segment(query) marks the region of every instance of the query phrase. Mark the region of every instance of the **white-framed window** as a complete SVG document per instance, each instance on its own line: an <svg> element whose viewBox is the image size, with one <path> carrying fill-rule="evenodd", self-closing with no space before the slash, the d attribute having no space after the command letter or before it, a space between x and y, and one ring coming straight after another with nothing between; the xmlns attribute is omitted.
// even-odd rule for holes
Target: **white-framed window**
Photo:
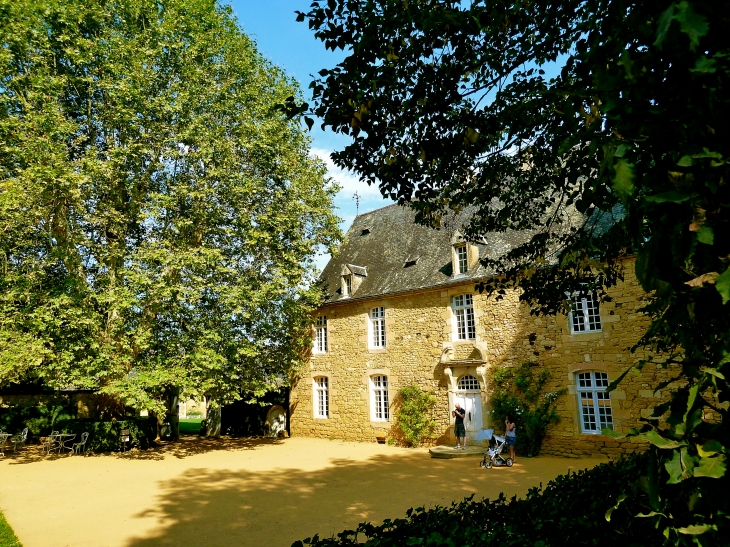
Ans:
<svg viewBox="0 0 730 547"><path fill-rule="evenodd" d="M344 285L344 296L348 296L352 294L352 275L345 275L344 277L343 275Z"/></svg>
<svg viewBox="0 0 730 547"><path fill-rule="evenodd" d="M466 375L458 379L457 385L457 389L460 391L479 391L480 387L479 382L477 378L471 375Z"/></svg>
<svg viewBox="0 0 730 547"><path fill-rule="evenodd" d="M327 336L327 316L321 316L316 319L315 328L315 336L314 353L323 353L327 352L328 343Z"/></svg>
<svg viewBox="0 0 730 547"><path fill-rule="evenodd" d="M582 433L599 434L603 428L613 428L613 422L610 395L606 390L609 385L608 375L603 372L582 372L577 374L577 391L579 399L581 427Z"/></svg>
<svg viewBox="0 0 730 547"><path fill-rule="evenodd" d="M456 274L464 274L468 271L467 249L466 245L455 245L456 265Z"/></svg>
<svg viewBox="0 0 730 547"><path fill-rule="evenodd" d="M370 341L370 347L375 348L385 348L386 344L385 323L385 314L384 307L377 307L370 310L370 328L371 332Z"/></svg>
<svg viewBox="0 0 730 547"><path fill-rule="evenodd" d="M389 421L389 408L388 385L388 377L385 375L376 375L370 377L371 399L371 417L373 421Z"/></svg>
<svg viewBox="0 0 730 547"><path fill-rule="evenodd" d="M598 298L595 291L591 291L586 293L576 293L572 295L572 310L570 314L571 333L579 333L598 332L602 331Z"/></svg>
<svg viewBox="0 0 730 547"><path fill-rule="evenodd" d="M324 376L314 378L314 401L315 417L320 418L329 418L329 401L328 378Z"/></svg>
<svg viewBox="0 0 730 547"><path fill-rule="evenodd" d="M453 310L456 321L456 340L472 340L476 338L475 333L475 325L473 303L473 298L471 294L466 294L453 297Z"/></svg>

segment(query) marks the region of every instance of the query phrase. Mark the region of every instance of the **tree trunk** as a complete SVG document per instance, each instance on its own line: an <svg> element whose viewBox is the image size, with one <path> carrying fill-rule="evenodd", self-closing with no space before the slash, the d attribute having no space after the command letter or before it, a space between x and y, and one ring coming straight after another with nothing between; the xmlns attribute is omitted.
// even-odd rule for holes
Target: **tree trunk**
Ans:
<svg viewBox="0 0 730 547"><path fill-rule="evenodd" d="M206 436L216 438L220 437L221 431L221 406L214 400L209 397L207 399L208 403L206 415Z"/></svg>
<svg viewBox="0 0 730 547"><path fill-rule="evenodd" d="M179 388L173 386L168 393L168 404L166 421L170 424L170 440L176 441L180 438L179 429Z"/></svg>

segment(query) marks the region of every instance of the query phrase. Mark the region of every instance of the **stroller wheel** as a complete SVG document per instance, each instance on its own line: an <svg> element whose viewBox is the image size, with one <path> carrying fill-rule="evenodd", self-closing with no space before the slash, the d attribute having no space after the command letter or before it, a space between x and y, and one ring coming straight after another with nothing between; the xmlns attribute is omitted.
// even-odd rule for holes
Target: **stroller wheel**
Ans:
<svg viewBox="0 0 730 547"><path fill-rule="evenodd" d="M487 460L486 466L485 464L486 469L491 469L493 465L492 461L490 459L488 462Z"/></svg>
<svg viewBox="0 0 730 547"><path fill-rule="evenodd" d="M513 463L513 460L511 458L507 458L505 462L507 466L508 467L512 467Z"/></svg>

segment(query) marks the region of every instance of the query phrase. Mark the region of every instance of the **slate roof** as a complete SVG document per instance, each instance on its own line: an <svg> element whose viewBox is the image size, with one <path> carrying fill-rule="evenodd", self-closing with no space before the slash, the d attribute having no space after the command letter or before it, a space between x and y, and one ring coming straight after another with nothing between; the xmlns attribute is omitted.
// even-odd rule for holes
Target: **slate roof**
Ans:
<svg viewBox="0 0 730 547"><path fill-rule="evenodd" d="M407 207L392 205L356 217L347 234L338 256L331 259L320 276L320 282L325 292L325 302L349 301L462 283L466 280L476 281L493 274L477 264L465 274L452 278L451 248L454 236L468 220L470 211L448 217L444 227L438 230L414 224L415 212ZM530 232L508 232L490 235L486 238L487 244L478 245L480 257L502 255L531 236ZM366 273L359 286L349 298L343 300L340 290L343 267L347 267L353 274L360 274L359 267Z"/></svg>

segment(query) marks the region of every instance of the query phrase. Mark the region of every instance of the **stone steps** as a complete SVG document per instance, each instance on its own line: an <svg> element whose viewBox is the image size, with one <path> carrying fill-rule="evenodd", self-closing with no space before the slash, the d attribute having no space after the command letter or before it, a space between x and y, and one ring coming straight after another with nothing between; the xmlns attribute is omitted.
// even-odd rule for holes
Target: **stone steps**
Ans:
<svg viewBox="0 0 730 547"><path fill-rule="evenodd" d="M456 449L452 446L446 446L443 445L430 448L429 452L432 458L448 459L470 457L483 457L486 447L474 446L467 446L466 450L460 449Z"/></svg>

